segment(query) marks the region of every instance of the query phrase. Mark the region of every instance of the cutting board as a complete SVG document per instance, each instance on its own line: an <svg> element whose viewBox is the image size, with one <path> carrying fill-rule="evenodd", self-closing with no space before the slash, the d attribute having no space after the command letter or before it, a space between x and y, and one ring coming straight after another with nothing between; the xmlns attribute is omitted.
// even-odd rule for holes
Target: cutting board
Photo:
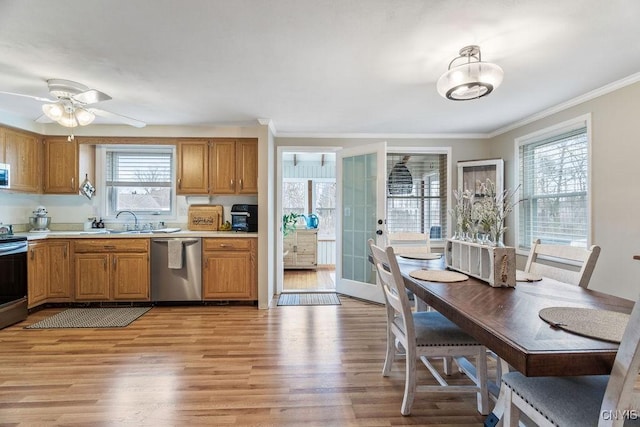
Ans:
<svg viewBox="0 0 640 427"><path fill-rule="evenodd" d="M215 231L219 230L223 222L223 205L190 205L188 212L188 229L198 231Z"/></svg>

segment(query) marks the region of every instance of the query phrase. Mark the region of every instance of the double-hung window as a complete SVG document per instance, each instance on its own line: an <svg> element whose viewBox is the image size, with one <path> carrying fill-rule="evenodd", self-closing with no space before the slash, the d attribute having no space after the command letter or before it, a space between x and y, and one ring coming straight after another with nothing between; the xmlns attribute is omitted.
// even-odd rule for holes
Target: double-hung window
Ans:
<svg viewBox="0 0 640 427"><path fill-rule="evenodd" d="M309 212L315 213L319 218L319 237L326 239L335 239L335 233L336 189L336 182L334 178L315 178L311 179L293 178L285 178L283 181L283 212L287 213L292 212L300 214L305 214Z"/></svg>
<svg viewBox="0 0 640 427"><path fill-rule="evenodd" d="M174 149L170 146L121 146L104 146L99 148L99 158L103 167L104 185L104 213L107 218L114 217L119 211L128 210L142 217L151 216L158 219L175 217L175 208L176 202L174 182Z"/></svg>
<svg viewBox="0 0 640 427"><path fill-rule="evenodd" d="M584 116L543 132L517 139L516 143L518 155L520 189L522 200L519 205L517 247L522 250L529 249L533 240L539 239L544 243L587 247L590 233L589 188L589 134L590 117Z"/></svg>
<svg viewBox="0 0 640 427"><path fill-rule="evenodd" d="M387 198L386 214L387 220L386 227L389 232L415 232L428 234L432 240L446 239L447 221L447 154L433 153L418 153L404 152L387 154Z"/></svg>

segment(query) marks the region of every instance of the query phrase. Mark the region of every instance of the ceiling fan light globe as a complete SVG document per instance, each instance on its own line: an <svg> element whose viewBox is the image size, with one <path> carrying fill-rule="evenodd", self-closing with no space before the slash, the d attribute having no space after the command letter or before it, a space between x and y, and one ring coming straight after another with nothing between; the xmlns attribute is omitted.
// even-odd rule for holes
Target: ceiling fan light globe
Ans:
<svg viewBox="0 0 640 427"><path fill-rule="evenodd" d="M57 122L61 125L65 127L73 128L78 126L78 121L75 116L71 113L72 114L66 114L61 117Z"/></svg>
<svg viewBox="0 0 640 427"><path fill-rule="evenodd" d="M63 117L65 110L64 106L59 103L53 104L44 104L42 107L43 112L46 116L52 120L57 121Z"/></svg>
<svg viewBox="0 0 640 427"><path fill-rule="evenodd" d="M75 116L79 125L84 126L88 125L93 122L94 118L95 120L95 115L91 112L82 108L76 108L75 111Z"/></svg>

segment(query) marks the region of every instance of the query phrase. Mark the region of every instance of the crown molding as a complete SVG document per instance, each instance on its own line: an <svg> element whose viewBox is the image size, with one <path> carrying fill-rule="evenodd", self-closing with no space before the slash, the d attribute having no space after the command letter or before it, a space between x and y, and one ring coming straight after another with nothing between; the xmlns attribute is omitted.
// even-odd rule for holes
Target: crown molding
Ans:
<svg viewBox="0 0 640 427"><path fill-rule="evenodd" d="M487 137L492 138L518 128L560 112L567 109L607 94L636 83L640 81L640 72L639 72L591 91L565 102L549 108L540 112L489 133Z"/></svg>
<svg viewBox="0 0 640 427"><path fill-rule="evenodd" d="M298 138L321 139L485 139L489 138L489 134L474 133L472 134L429 134L417 133L413 134L409 133L310 133L282 132L276 135L279 138Z"/></svg>

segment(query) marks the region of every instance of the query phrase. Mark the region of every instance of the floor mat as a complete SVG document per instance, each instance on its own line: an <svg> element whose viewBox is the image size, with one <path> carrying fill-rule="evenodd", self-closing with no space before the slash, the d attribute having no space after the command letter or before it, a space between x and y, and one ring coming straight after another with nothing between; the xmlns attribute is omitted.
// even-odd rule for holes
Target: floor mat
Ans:
<svg viewBox="0 0 640 427"><path fill-rule="evenodd" d="M278 300L278 306L293 306L316 305L342 305L336 293L282 293Z"/></svg>
<svg viewBox="0 0 640 427"><path fill-rule="evenodd" d="M125 327L151 309L151 307L112 307L110 308L78 308L68 309L55 315L25 327L25 329L75 328L104 328Z"/></svg>

